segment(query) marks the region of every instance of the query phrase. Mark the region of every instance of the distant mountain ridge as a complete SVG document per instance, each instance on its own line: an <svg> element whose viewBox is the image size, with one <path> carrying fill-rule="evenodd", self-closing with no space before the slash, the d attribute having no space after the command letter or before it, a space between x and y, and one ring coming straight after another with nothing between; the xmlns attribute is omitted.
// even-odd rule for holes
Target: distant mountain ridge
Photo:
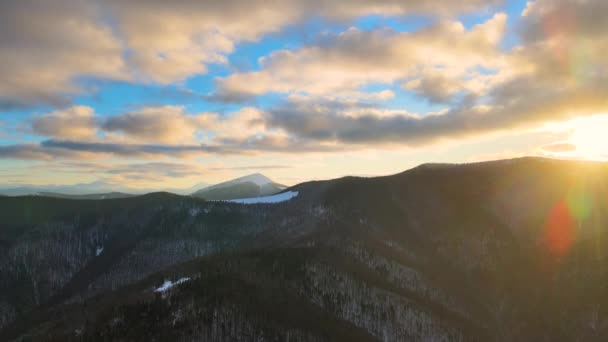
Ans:
<svg viewBox="0 0 608 342"><path fill-rule="evenodd" d="M7 196L39 196L72 199L84 199L95 200L131 197L156 192L167 192L182 195L188 195L209 200L230 200L275 195L287 187L277 183L260 173L255 173L213 185L208 185L204 183L200 183L188 188L179 189L175 188L143 189L128 188L119 184L114 184L100 181L70 185L50 185L40 186L24 185L0 187L0 195Z"/></svg>
<svg viewBox="0 0 608 342"><path fill-rule="evenodd" d="M0 195L11 196L19 196L34 195L52 197L81 196L101 195L95 197L99 197L103 195L110 195L114 193L119 193L132 196L161 191L169 192L182 195L186 195L206 185L205 183L199 183L191 187L185 188L163 188L155 189L149 188L141 189L131 188L118 184L101 181L96 181L89 183L82 183L70 185L28 185L0 186Z"/></svg>
<svg viewBox="0 0 608 342"><path fill-rule="evenodd" d="M115 192L129 193L132 190L122 186L101 181L96 181L89 183L82 183L70 185L26 185L4 186L0 186L0 194L11 196L38 195L42 193L52 193L66 195L80 195L97 194Z"/></svg>
<svg viewBox="0 0 608 342"><path fill-rule="evenodd" d="M58 193L48 192L41 192L41 193L34 194L38 196L59 198L79 200L95 200L114 199L132 197L137 195L118 192L114 192L94 194L74 195Z"/></svg>

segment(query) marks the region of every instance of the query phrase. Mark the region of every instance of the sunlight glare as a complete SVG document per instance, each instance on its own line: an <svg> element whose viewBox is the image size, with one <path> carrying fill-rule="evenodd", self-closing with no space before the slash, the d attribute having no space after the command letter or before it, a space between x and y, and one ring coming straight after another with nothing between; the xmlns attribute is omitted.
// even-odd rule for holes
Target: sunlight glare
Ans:
<svg viewBox="0 0 608 342"><path fill-rule="evenodd" d="M549 126L552 131L559 132L570 132L569 138L563 142L576 146L576 150L564 152L551 152L557 157L578 158L588 160L593 160L604 161L608 160L608 114L601 114L601 115L579 118L560 123L554 124Z"/></svg>

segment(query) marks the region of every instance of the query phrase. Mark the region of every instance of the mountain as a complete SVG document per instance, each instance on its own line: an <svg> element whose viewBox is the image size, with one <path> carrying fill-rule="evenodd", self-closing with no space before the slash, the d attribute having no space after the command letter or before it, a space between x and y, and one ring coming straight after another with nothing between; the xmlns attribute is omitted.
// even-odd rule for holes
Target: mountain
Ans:
<svg viewBox="0 0 608 342"><path fill-rule="evenodd" d="M28 185L6 186L0 187L0 194L11 196L18 196L33 195L41 193L52 193L66 195L81 195L105 193L116 192L122 192L127 193L131 190L121 186L100 181L95 182L70 185L48 185L38 186Z"/></svg>
<svg viewBox="0 0 608 342"><path fill-rule="evenodd" d="M460 165L426 164L396 175L373 178L346 177L334 180L303 183L285 190L289 195L272 204L256 203L209 202L193 197L162 193L118 199L82 201L40 197L0 197L0 340L5 341L146 341L155 340L250 341L603 341L608 334L608 164L524 158L512 160Z"/></svg>
<svg viewBox="0 0 608 342"><path fill-rule="evenodd" d="M187 195L207 184L203 183L199 183L189 188L143 189L129 188L118 184L96 181L96 182L76 184L72 185L50 185L36 186L28 185L6 186L0 186L0 195L9 196L21 196L34 195L52 197L86 199L96 199L114 197L118 196L121 197L151 193L160 191L169 192L182 195Z"/></svg>
<svg viewBox="0 0 608 342"><path fill-rule="evenodd" d="M208 187L202 189L193 193L192 196L209 200L229 200L245 198L250 198L273 195L278 193L286 188L285 186L276 183L262 174L256 173Z"/></svg>
<svg viewBox="0 0 608 342"><path fill-rule="evenodd" d="M241 183L245 183L248 182L253 183L259 186L265 185L266 184L273 183L273 181L267 177L259 173L256 173L241 177L212 186L213 187L224 187Z"/></svg>
<svg viewBox="0 0 608 342"><path fill-rule="evenodd" d="M141 192L142 193L149 193L161 191L164 192L168 192L180 195L189 195L201 188L208 186L208 184L206 183L201 182L186 188L177 188L155 189L157 190L152 189L148 189Z"/></svg>
<svg viewBox="0 0 608 342"><path fill-rule="evenodd" d="M117 192L102 193L96 194L74 195L58 193L48 192L40 192L35 194L37 196L50 197L70 199L81 200L98 200L111 199L131 197L136 195Z"/></svg>

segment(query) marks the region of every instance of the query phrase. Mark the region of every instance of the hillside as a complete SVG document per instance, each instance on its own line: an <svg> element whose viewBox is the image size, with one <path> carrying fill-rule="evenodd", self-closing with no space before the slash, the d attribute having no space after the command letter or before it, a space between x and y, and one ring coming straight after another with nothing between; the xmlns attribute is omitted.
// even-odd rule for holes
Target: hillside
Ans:
<svg viewBox="0 0 608 342"><path fill-rule="evenodd" d="M242 340L279 341L543 341L602 340L608 333L607 250L608 204L608 164L525 158L467 165L423 165L396 175L376 178L348 177L329 181L304 183L288 189L298 195L278 204L244 204L207 201L163 193L121 199L80 201L37 197L0 197L0 246L0 340L129 340L227 341ZM182 279L180 285L162 287Z"/></svg>

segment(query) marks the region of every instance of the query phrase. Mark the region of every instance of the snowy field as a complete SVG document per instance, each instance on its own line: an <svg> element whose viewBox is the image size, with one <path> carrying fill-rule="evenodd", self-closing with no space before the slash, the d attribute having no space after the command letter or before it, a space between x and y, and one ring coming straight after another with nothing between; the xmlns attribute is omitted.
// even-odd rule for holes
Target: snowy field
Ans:
<svg viewBox="0 0 608 342"><path fill-rule="evenodd" d="M237 199L227 201L227 202L243 204L247 204L270 203L278 203L287 201L298 196L299 193L296 191L290 191L271 196L253 198Z"/></svg>

